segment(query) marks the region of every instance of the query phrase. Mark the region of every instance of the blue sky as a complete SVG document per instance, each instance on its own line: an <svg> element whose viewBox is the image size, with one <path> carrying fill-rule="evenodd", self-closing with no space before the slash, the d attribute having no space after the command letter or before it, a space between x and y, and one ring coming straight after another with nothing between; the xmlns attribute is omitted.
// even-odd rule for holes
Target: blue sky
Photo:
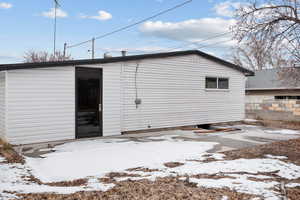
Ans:
<svg viewBox="0 0 300 200"><path fill-rule="evenodd" d="M188 45L188 42L198 42L206 38L229 31L229 27L236 22L232 17L232 10L238 7L241 3L233 1L209 0L193 0L192 2L182 7L137 26L102 39L96 41L96 57L102 57L104 52L108 52L113 55L119 55L119 51L123 49L127 50L131 54L137 54L172 50L176 47L182 47L175 50L191 49L195 49L196 45ZM184 0L90 0L83 1L64 0L60 0L61 7L58 13L57 30L57 49L62 50L64 41L71 45L111 31L134 22L150 16L175 5L184 2ZM22 62L24 53L29 50L44 51L53 52L53 12L50 11L53 7L53 0L0 0L0 27L2 27L0 34L0 64L18 62ZM200 49L218 56L226 56L230 47L236 43L230 40L231 35L228 34L218 38L199 43L200 45L211 45ZM89 50L91 45L89 43L75 48L67 49L74 59L90 58ZM213 45L210 44L220 42L219 44ZM221 41L228 41L224 43Z"/></svg>

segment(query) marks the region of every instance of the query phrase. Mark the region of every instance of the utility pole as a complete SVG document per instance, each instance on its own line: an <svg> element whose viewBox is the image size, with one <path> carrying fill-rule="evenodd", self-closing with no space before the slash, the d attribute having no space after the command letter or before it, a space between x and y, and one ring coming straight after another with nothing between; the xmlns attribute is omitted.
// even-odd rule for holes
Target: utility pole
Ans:
<svg viewBox="0 0 300 200"><path fill-rule="evenodd" d="M94 59L95 55L95 38L92 38L92 59Z"/></svg>
<svg viewBox="0 0 300 200"><path fill-rule="evenodd" d="M65 60L66 57L66 53L67 43L65 41L64 45L63 56Z"/></svg>
<svg viewBox="0 0 300 200"><path fill-rule="evenodd" d="M53 40L54 44L53 55L55 59L56 53L56 37L57 21L57 10L60 5L59 6L58 0L54 0L55 7L54 8L55 15L54 16L54 42Z"/></svg>

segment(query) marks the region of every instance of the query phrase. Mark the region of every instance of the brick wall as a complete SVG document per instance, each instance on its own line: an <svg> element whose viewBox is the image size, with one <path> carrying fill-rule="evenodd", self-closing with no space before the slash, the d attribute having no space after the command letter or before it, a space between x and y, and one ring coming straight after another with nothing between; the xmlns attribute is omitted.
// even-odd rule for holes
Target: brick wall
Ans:
<svg viewBox="0 0 300 200"><path fill-rule="evenodd" d="M271 120L292 121L300 121L300 100L264 100L260 102L247 102L246 105L246 117L249 118L262 119Z"/></svg>

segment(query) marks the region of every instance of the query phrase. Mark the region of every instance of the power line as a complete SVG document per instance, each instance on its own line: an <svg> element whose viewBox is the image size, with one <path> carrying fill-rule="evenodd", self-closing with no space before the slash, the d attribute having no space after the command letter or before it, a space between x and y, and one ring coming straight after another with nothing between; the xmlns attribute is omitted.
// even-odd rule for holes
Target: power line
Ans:
<svg viewBox="0 0 300 200"><path fill-rule="evenodd" d="M162 11L156 14L131 24L120 28L110 32L104 34L99 36L95 37L95 40L103 38L113 34L127 29L137 25L145 22L149 20L157 17L171 11L181 7L187 4L192 2L194 0L188 0L184 2L168 9ZM81 45L92 41L92 39L91 39L73 45L67 46L67 48L71 48L76 47Z"/></svg>
<svg viewBox="0 0 300 200"><path fill-rule="evenodd" d="M166 51L173 51L180 48L190 45L199 45L199 43L213 39L226 35L233 32L229 31L227 32L226 32L218 34L215 35L207 38L205 38L199 41L195 42L185 42L186 44L178 46L177 44L177 46L167 47L165 47L169 49ZM161 52L163 51L156 50L154 51L149 51L147 52L154 53Z"/></svg>
<svg viewBox="0 0 300 200"><path fill-rule="evenodd" d="M219 34L218 34L212 37L206 38L200 41L196 42L189 42L189 44L183 45L179 46L181 47L171 49L163 50L155 50L153 51L141 50L127 51L132 53L135 52L140 52L151 53L155 53L169 51L173 51L179 48L181 48L190 45L190 44L199 45L197 49L199 49L211 46L218 44L225 43L230 41L234 41L232 39L223 41L220 41L213 43L205 45L200 45L199 43L201 42L210 40L221 36L227 34L231 32L227 32ZM119 50L112 50L107 52L120 52L121 50L121 49ZM98 48L105 51L107 49L103 48Z"/></svg>
<svg viewBox="0 0 300 200"><path fill-rule="evenodd" d="M221 41L214 43L206 45L204 45L197 48L200 49L206 47L212 46L218 44L226 43L234 40L231 39L229 40Z"/></svg>
<svg viewBox="0 0 300 200"><path fill-rule="evenodd" d="M178 46L174 48L172 48L168 51L172 51L186 46L191 45L199 45L199 43L213 39L226 35L232 32L230 30L229 32L225 32L220 34L217 34L211 37L206 38L202 40L195 42L187 42L188 44Z"/></svg>

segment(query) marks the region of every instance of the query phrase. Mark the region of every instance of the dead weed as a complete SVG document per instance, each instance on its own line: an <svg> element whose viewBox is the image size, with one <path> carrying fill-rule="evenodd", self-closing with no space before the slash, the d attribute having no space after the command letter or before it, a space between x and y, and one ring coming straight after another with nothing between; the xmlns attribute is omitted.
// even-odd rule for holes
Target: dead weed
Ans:
<svg viewBox="0 0 300 200"><path fill-rule="evenodd" d="M201 187L197 187L193 184L189 184L189 182L182 181L175 177L168 177L166 178L159 178L153 182L148 180L132 181L126 181L120 182L113 188L105 192L93 191L95 192L79 192L69 195L64 195L51 193L35 194L19 194L20 199L25 200L25 199L38 200L42 199L45 200L99 200L105 199L122 200L155 200L184 199L209 200L218 200L225 196L232 200L247 200L255 196L252 195L240 193L230 190L226 188L220 189L210 189Z"/></svg>
<svg viewBox="0 0 300 200"><path fill-rule="evenodd" d="M178 167L184 165L184 163L176 162L167 162L169 163L164 163L164 167L165 166L169 168L173 168Z"/></svg>

